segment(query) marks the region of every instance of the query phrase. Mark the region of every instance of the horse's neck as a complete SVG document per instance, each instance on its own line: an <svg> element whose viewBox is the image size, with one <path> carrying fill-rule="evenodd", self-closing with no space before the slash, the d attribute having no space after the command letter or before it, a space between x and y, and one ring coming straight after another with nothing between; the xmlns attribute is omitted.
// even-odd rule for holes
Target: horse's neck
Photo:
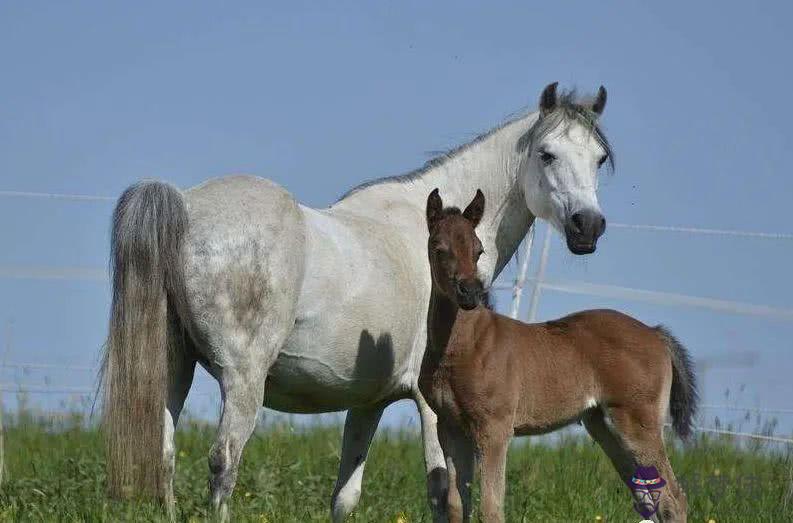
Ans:
<svg viewBox="0 0 793 523"><path fill-rule="evenodd" d="M453 301L443 294L433 285L427 316L428 341L426 354L429 354L436 363L451 351L456 354L462 354L471 348L476 336L477 325L481 325L482 314L492 314L490 310L479 308L469 311L462 310Z"/></svg>
<svg viewBox="0 0 793 523"><path fill-rule="evenodd" d="M485 248L485 253L479 263L480 275L486 284L496 277L512 256L534 219L527 209L519 174L528 168L526 153L518 150L517 143L537 119L536 112L509 123L466 146L436 166L410 181L375 184L352 195L349 204L358 204L359 208L366 207L381 215L388 214L383 210L398 202L414 207L421 218L421 231L426 229L423 219L427 197L432 190L438 187L445 206L455 206L463 209L472 199L478 188L484 192L486 202L484 215L477 229L477 233Z"/></svg>

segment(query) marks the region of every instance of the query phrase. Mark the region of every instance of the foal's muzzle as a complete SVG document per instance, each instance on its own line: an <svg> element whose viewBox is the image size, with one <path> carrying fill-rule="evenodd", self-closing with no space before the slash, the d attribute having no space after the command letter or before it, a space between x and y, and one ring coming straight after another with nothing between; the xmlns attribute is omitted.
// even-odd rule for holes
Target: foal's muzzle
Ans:
<svg viewBox="0 0 793 523"><path fill-rule="evenodd" d="M465 310L471 310L475 308L481 303L484 292L482 283L477 279L472 280L458 281L455 285L456 297L459 306Z"/></svg>
<svg viewBox="0 0 793 523"><path fill-rule="evenodd" d="M572 214L568 219L565 225L565 231L567 246L572 253L577 255L590 254L596 250L597 240L605 231L606 227L606 221L604 216L600 212L593 210L583 210Z"/></svg>

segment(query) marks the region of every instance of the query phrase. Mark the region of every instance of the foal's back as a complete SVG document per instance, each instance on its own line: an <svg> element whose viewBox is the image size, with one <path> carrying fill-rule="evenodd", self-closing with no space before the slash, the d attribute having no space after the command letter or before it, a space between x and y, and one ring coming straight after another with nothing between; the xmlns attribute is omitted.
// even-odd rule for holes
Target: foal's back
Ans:
<svg viewBox="0 0 793 523"><path fill-rule="evenodd" d="M474 397L488 396L505 398L504 416L514 416L512 424L517 434L536 434L552 431L579 418L583 411L597 406L608 407L613 403L645 405L661 400L661 409L669 399L661 392L668 389L671 366L669 353L658 331L625 314L611 310L588 310L545 323L527 324L488 311L480 313L487 316L477 321L475 340L467 349L459 351L453 366L472 382L465 388L476 388ZM469 409L478 410L477 405L469 405Z"/></svg>

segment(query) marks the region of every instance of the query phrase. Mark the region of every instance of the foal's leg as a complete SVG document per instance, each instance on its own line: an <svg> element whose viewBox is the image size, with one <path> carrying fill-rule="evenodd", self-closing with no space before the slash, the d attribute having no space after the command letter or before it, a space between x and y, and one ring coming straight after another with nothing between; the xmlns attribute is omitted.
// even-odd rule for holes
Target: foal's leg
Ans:
<svg viewBox="0 0 793 523"><path fill-rule="evenodd" d="M173 478L175 471L175 457L176 451L174 437L175 429L186 398L192 383L196 361L182 351L172 356L169 367L170 373L169 377L167 403L164 412L163 449L164 475L163 480L165 484L163 490L165 494L165 502L171 521L175 516L175 500L173 492Z"/></svg>
<svg viewBox="0 0 793 523"><path fill-rule="evenodd" d="M346 418L343 437L339 473L331 501L332 518L335 523L342 522L353 511L359 500L361 493L361 487L366 459L372 439L386 404L378 404L373 406L359 407L349 410Z"/></svg>
<svg viewBox="0 0 793 523"><path fill-rule="evenodd" d="M610 415L617 430L621 432L627 450L635 462L644 466L655 466L666 481L666 486L662 489L659 505L658 515L661 522L685 522L687 518L687 502L685 494L679 485L670 464L664 447L663 434L663 418L662 409L648 405L635 408L611 409Z"/></svg>
<svg viewBox="0 0 793 523"><path fill-rule="evenodd" d="M414 397L421 420L422 430L422 438L424 449L425 468L426 472L428 495L434 522L443 522L447 520L446 507L446 502L448 494L449 483L444 453L439 440L437 425L437 417L417 388L414 392Z"/></svg>
<svg viewBox="0 0 793 523"><path fill-rule="evenodd" d="M607 424L602 414L588 417L585 421L587 428L611 459L624 482L629 482L637 466L655 466L667 484L662 490L659 502L659 509L654 519L661 522L687 522L687 503L685 494L677 481L670 464L663 443L663 419L659 414L660 409L650 405L638 407L611 408L608 415L612 422L613 428Z"/></svg>
<svg viewBox="0 0 793 523"><path fill-rule="evenodd" d="M477 444L479 453L480 471L481 505L480 509L482 522L504 522L503 506L505 495L505 478L507 454L510 438L507 434L493 434L481 439Z"/></svg>
<svg viewBox="0 0 793 523"><path fill-rule="evenodd" d="M599 445L611 461L623 482L629 481L636 468L636 464L631 454L627 450L624 443L619 434L614 432L606 420L604 412L599 409L592 409L585 414L582 420L586 429L590 435Z"/></svg>
<svg viewBox="0 0 793 523"><path fill-rule="evenodd" d="M448 512L449 523L469 522L471 513L471 485L473 480L475 461L475 449L472 441L461 432L450 427L443 423L439 423L438 429L441 443L445 455L448 474L449 487L446 508Z"/></svg>

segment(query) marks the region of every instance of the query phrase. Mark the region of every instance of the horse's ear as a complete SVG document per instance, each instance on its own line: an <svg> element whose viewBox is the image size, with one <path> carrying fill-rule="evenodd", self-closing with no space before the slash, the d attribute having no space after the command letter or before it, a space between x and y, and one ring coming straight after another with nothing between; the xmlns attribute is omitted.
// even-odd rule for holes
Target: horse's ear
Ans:
<svg viewBox="0 0 793 523"><path fill-rule="evenodd" d="M431 230L437 221L441 218L443 209L443 203L439 193L439 189L435 188L428 196L426 210L426 215L428 228Z"/></svg>
<svg viewBox="0 0 793 523"><path fill-rule="evenodd" d="M557 106L558 101L557 98L557 90L558 82L554 82L545 87L541 95L540 100L539 107L541 115L544 116L553 111Z"/></svg>
<svg viewBox="0 0 793 523"><path fill-rule="evenodd" d="M475 228L478 225L484 213L485 199L482 191L478 188L476 195L463 212L463 216L472 223Z"/></svg>
<svg viewBox="0 0 793 523"><path fill-rule="evenodd" d="M601 115L603 112L606 104L607 98L607 92L604 86L601 85L599 89L595 100L592 105L592 111L598 115Z"/></svg>

